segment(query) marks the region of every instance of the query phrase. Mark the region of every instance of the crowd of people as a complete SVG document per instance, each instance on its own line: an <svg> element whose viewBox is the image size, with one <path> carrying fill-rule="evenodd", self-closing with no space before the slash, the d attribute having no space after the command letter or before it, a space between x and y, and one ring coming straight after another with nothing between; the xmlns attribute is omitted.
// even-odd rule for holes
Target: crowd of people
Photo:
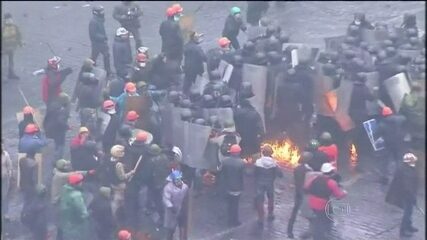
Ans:
<svg viewBox="0 0 427 240"><path fill-rule="evenodd" d="M72 72L72 68L60 68L61 58L56 56L48 59L46 68L39 72L42 77L42 98L46 105L46 113L41 126L35 118L35 110L29 105L23 109L23 119L19 124L19 152L26 155L19 160L20 184L24 202L20 220L31 232L34 239L47 239L49 218L57 226L57 240L92 239L89 232L94 231L99 239L134 240L141 226L141 213L158 216L156 224L166 230L165 239L172 240L178 227L180 240L187 240L188 214L188 201L190 189L200 189L200 182L207 186L218 185L227 205L228 226L239 226L239 200L243 189L245 168L249 165L255 166L255 202L259 226L263 227L265 218L264 199L267 195L267 221L274 221L274 183L283 173L271 146L263 143L272 132L286 132L297 123L316 130L318 134L304 146L298 166L294 169L295 203L288 224L287 235L294 239L293 228L299 209L306 205L303 215L310 221L310 231L303 237L321 240L328 239L333 223L325 211L331 198L342 199L348 194L340 185L341 177L338 172L341 144L338 139L342 131L334 120L315 111L314 86L318 70L334 80L334 88L338 88L343 81L350 81L354 84L349 109L349 115L355 126L350 135L359 150L367 152L372 151L362 123L373 118L379 122L379 135L383 137L385 148L374 154L380 159L383 184L388 184L391 172L387 171L389 163L404 163L396 170L386 201L405 209L400 234L408 237L417 231L410 220L416 201L418 176L414 167L418 157L407 151L424 145L425 135L419 134L424 127L425 109L421 85L411 80L411 92L405 95L401 108L395 107L383 82L399 73L409 74L411 65L425 63L425 35L419 39L415 15L405 14L401 36L393 32L377 46L363 41L363 31L382 28L368 22L363 14L356 14L348 29L346 38L336 51L321 52L317 60L300 57L298 65L292 66L292 51L298 47L282 49L282 45L291 42L287 33L263 16L268 7L250 3L247 19L249 26L244 22L240 7L231 8L217 47L206 51L199 45L203 40L203 34L191 30L187 43L179 24L184 11L181 5L175 4L166 9L166 19L160 24L161 52L151 58L148 48L143 45L139 31L143 11L137 3L124 1L113 10L113 18L122 25L116 32L112 45L114 73L110 65L110 48L104 24L104 7L93 6L89 30L92 51L90 58L84 60L71 98L60 87ZM187 165L181 150L167 136L162 127L161 109L164 101L182 109L181 120L214 128L211 139L217 143L220 160L216 169L198 169ZM276 90L266 91L267 98L275 92L274 102L266 105L266 112L276 104L278 112L273 120L264 120L249 100L256 94L251 83L243 79L243 64L249 64L278 69ZM2 37L9 59L9 79L18 78L13 71L13 53L17 46L22 45L18 27L14 25L10 14L6 14ZM50 186L39 185L37 156L48 143L48 138L54 141L54 168ZM12 176L12 162L2 143L2 221L7 220L8 203L7 196ZM216 116L206 120L200 110L208 108L232 108L234 121L222 123ZM76 103L80 124L77 135L67 144L72 103ZM264 32L240 46L237 35L251 27L264 28ZM127 100L134 96L145 96L144 111L128 110ZM367 87L368 73L377 71L379 75L379 86L373 91ZM222 80L224 73L220 71L221 60L233 65L233 71L227 83ZM196 88L196 79L207 75L208 82L201 90ZM106 78L102 79L97 71L102 53ZM420 51L418 58L399 53L399 49ZM367 101L375 103L373 112L367 108ZM134 38L136 51L134 56L130 40ZM70 153L70 160L63 159L67 148ZM409 132L412 139L409 145L405 139ZM88 205L87 192L94 196ZM141 190L146 193L143 200L140 195ZM139 129L142 120L144 129Z"/></svg>

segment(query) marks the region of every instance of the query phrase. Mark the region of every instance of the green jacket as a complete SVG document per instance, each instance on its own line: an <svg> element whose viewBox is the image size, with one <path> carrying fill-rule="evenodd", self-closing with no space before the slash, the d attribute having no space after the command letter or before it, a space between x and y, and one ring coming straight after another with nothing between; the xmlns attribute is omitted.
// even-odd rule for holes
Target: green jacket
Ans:
<svg viewBox="0 0 427 240"><path fill-rule="evenodd" d="M425 125L425 101L423 97L419 97L414 95L415 94L406 94L403 99L402 104L400 109L400 113L405 116L408 120L409 128L412 133L412 134L423 133L424 133Z"/></svg>
<svg viewBox="0 0 427 240"><path fill-rule="evenodd" d="M61 191L60 206L60 226L63 232L63 239L65 240L88 239L89 229L89 221L88 219L89 215L84 201L82 191L68 184L63 186Z"/></svg>
<svg viewBox="0 0 427 240"><path fill-rule="evenodd" d="M22 44L21 35L19 28L14 24L6 25L5 23L2 28L2 51L13 51L19 46Z"/></svg>

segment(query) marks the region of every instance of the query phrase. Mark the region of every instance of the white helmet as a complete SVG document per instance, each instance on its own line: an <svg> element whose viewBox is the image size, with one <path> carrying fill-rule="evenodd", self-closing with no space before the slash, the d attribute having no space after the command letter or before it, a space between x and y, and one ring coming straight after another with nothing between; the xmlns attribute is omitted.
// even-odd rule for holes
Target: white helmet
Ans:
<svg viewBox="0 0 427 240"><path fill-rule="evenodd" d="M116 32L116 36L120 36L127 35L129 33L126 29L126 28L121 27L117 29Z"/></svg>
<svg viewBox="0 0 427 240"><path fill-rule="evenodd" d="M182 160L182 153L180 149L176 146L175 145L172 149L172 151L175 155L175 160L177 160L179 162L183 161Z"/></svg>
<svg viewBox="0 0 427 240"><path fill-rule="evenodd" d="M322 164L321 168L321 172L324 173L329 173L334 170L335 170L335 167L330 163L326 163Z"/></svg>
<svg viewBox="0 0 427 240"><path fill-rule="evenodd" d="M409 162L416 161L419 159L412 153L406 153L403 157L403 161L405 162Z"/></svg>

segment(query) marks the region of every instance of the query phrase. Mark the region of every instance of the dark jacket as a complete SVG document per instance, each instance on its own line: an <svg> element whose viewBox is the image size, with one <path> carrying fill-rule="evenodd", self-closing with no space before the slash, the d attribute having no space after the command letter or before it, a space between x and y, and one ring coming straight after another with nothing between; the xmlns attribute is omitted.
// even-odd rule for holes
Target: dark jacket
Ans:
<svg viewBox="0 0 427 240"><path fill-rule="evenodd" d="M20 188L25 192L31 192L35 193L35 191L37 183L38 174L37 167L37 163L35 159L30 157L24 157L19 161L20 173Z"/></svg>
<svg viewBox="0 0 427 240"><path fill-rule="evenodd" d="M239 91L242 83L243 77L243 67L241 66L233 66L233 70L229 81L228 84L228 86L236 91Z"/></svg>
<svg viewBox="0 0 427 240"><path fill-rule="evenodd" d="M21 220L24 224L24 225L28 227L33 234L34 240L41 240L46 239L48 231L47 227L48 211L48 202L44 196L34 196L29 203L24 205L21 215Z"/></svg>
<svg viewBox="0 0 427 240"><path fill-rule="evenodd" d="M318 150L311 150L313 151L309 151L313 154L313 158L307 163L313 170L314 171L320 171L321 168L324 163L328 163L329 161L328 157L325 153Z"/></svg>
<svg viewBox="0 0 427 240"><path fill-rule="evenodd" d="M173 20L173 18L169 18L161 23L159 30L159 33L161 37L162 41L162 52L169 56L175 57L182 56L183 52L184 45L184 41L180 27L178 23Z"/></svg>
<svg viewBox="0 0 427 240"><path fill-rule="evenodd" d="M102 45L106 44L108 39L106 33L104 24L105 20L105 18L98 17L94 15L89 24L89 34L92 45Z"/></svg>
<svg viewBox="0 0 427 240"><path fill-rule="evenodd" d="M71 162L73 170L87 171L89 170L96 169L98 165L98 163L95 157L96 155L96 149L95 142L91 140L87 140L83 143L79 142L78 137L77 137L72 140L70 148L70 152Z"/></svg>
<svg viewBox="0 0 427 240"><path fill-rule="evenodd" d="M19 130L19 138L23 138L22 137L24 134L25 129L27 125L31 123L34 124L34 122L33 115L24 115L23 121L19 122L18 126Z"/></svg>
<svg viewBox="0 0 427 240"><path fill-rule="evenodd" d="M403 208L405 202L412 204L416 204L416 200L418 188L419 180L418 171L416 167L412 167L406 163L402 163L397 170L391 183L388 191L386 197L386 202L401 208Z"/></svg>
<svg viewBox="0 0 427 240"><path fill-rule="evenodd" d="M152 80L152 64L149 62L147 62L145 67L142 68L138 67L133 67L131 75L131 80L136 83L141 82L150 83Z"/></svg>
<svg viewBox="0 0 427 240"><path fill-rule="evenodd" d="M405 134L403 127L405 123L406 119L405 117L399 114L394 114L389 116L388 116L381 119L379 125L379 129L378 134L383 137L387 148L392 149L397 148L401 148L403 144L403 141Z"/></svg>
<svg viewBox="0 0 427 240"><path fill-rule="evenodd" d="M295 190L296 194L298 197L302 197L304 192L304 185L306 173L312 170L311 167L304 163L303 164L299 164L294 170L294 174L293 172L294 178Z"/></svg>
<svg viewBox="0 0 427 240"><path fill-rule="evenodd" d="M140 156L142 156L140 164L139 164L135 174L130 183L131 185L136 183L139 184L147 185L151 179L152 173L152 163L150 159L150 156L148 152L148 145L144 143L135 141L129 148L128 154L126 156L126 160L125 164L130 170L134 168L139 160Z"/></svg>
<svg viewBox="0 0 427 240"><path fill-rule="evenodd" d="M20 139L19 144L19 152L22 153L35 153L40 152L40 151L43 147L47 145L47 141L45 137L31 134L24 134L22 138Z"/></svg>
<svg viewBox="0 0 427 240"><path fill-rule="evenodd" d="M96 228L98 228L104 231L111 231L115 227L114 220L111 207L111 201L107 198L106 197L101 195L102 194L98 194L93 200L90 204L88 208L89 208L92 218L94 219L96 224Z"/></svg>
<svg viewBox="0 0 427 240"><path fill-rule="evenodd" d="M124 71L130 67L132 63L132 54L130 40L128 39L123 39L119 37L115 37L113 44L113 55L114 65L116 69L117 70Z"/></svg>
<svg viewBox="0 0 427 240"><path fill-rule="evenodd" d="M171 170L171 166L172 162L165 153L160 153L162 154L152 156L151 159L153 165L152 186L157 189L161 189L165 186L167 182L166 181L167 176L170 174Z"/></svg>
<svg viewBox="0 0 427 240"><path fill-rule="evenodd" d="M110 150L110 149L114 144L120 125L120 120L118 115L117 113L115 114L110 114L110 120L105 130L102 138L102 142L104 149Z"/></svg>
<svg viewBox="0 0 427 240"><path fill-rule="evenodd" d="M250 104L248 100L243 100L240 105L240 107L234 109L234 119L236 127L236 131L239 133L242 138L240 144L242 151L242 156L248 156L255 153L259 152L261 142L264 134L264 130L261 117L254 107Z"/></svg>
<svg viewBox="0 0 427 240"><path fill-rule="evenodd" d="M351 99L349 109L349 114L352 119L355 123L360 123L367 120L368 116L366 101L370 101L374 100L374 98L371 93L368 87L362 82L355 82L353 85L353 90L351 94Z"/></svg>
<svg viewBox="0 0 427 240"><path fill-rule="evenodd" d="M224 28L222 32L222 36L225 37L226 37L231 40L237 37L239 33L239 31L245 29L245 27L243 23L243 21L237 21L233 15L228 15L225 22Z"/></svg>
<svg viewBox="0 0 427 240"><path fill-rule="evenodd" d="M124 92L125 82L123 80L119 79L115 79L111 81L109 85L109 96L114 97L118 97Z"/></svg>
<svg viewBox="0 0 427 240"><path fill-rule="evenodd" d="M47 110L45 118L43 122L44 127L46 135L46 137L51 138L60 143L65 144L65 136L66 132L69 128L68 122L69 114L68 110L59 104L61 103L53 102Z"/></svg>
<svg viewBox="0 0 427 240"><path fill-rule="evenodd" d="M204 70L204 68L203 63L207 61L207 58L205 54L202 49L195 41L191 40L184 47L184 54L185 58L184 65L184 72L188 74L194 73L199 75L203 74Z"/></svg>
<svg viewBox="0 0 427 240"><path fill-rule="evenodd" d="M274 182L277 176L283 176L283 174L280 169L276 162L277 161L272 158L263 156L255 162L255 181L256 185L260 187L265 187L263 186L270 188L274 187Z"/></svg>
<svg viewBox="0 0 427 240"><path fill-rule="evenodd" d="M235 156L232 156L224 158L223 163L222 172L224 177L225 187L228 192L241 192L243 189L244 162L243 161L240 157Z"/></svg>
<svg viewBox="0 0 427 240"><path fill-rule="evenodd" d="M131 28L140 28L140 23L138 18L142 15L142 11L139 6L135 3L132 3L128 5L124 5L122 2L122 4L115 6L113 13L113 18L118 21L124 27L128 29ZM128 13L130 12L131 14Z"/></svg>

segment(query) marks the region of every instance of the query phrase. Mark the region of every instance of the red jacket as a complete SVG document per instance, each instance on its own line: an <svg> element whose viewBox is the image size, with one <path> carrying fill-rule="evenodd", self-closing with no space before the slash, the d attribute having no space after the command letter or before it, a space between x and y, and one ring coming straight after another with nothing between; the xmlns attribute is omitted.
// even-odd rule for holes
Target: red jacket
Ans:
<svg viewBox="0 0 427 240"><path fill-rule="evenodd" d="M49 96L49 88L50 86L54 86L56 85L55 96L59 96L60 92L62 91L61 88L61 84L52 84L53 83L49 82L53 80L49 78L48 74L45 74L42 80L42 97L44 102L47 103L49 98L53 97L51 96ZM61 81L61 76L60 72L58 72L55 74L56 78L54 81L62 82Z"/></svg>
<svg viewBox="0 0 427 240"><path fill-rule="evenodd" d="M312 177L307 176L306 182L304 187L307 192L308 190L308 201L310 208L316 211L324 211L329 201L331 196L335 197L336 199L340 199L346 196L346 192L342 191L336 182L336 181L322 174L323 175L311 176Z"/></svg>
<svg viewBox="0 0 427 240"><path fill-rule="evenodd" d="M336 144L332 144L328 146L321 146L317 149L320 151L326 154L328 158L330 163L337 169L338 152L338 148L337 148Z"/></svg>

